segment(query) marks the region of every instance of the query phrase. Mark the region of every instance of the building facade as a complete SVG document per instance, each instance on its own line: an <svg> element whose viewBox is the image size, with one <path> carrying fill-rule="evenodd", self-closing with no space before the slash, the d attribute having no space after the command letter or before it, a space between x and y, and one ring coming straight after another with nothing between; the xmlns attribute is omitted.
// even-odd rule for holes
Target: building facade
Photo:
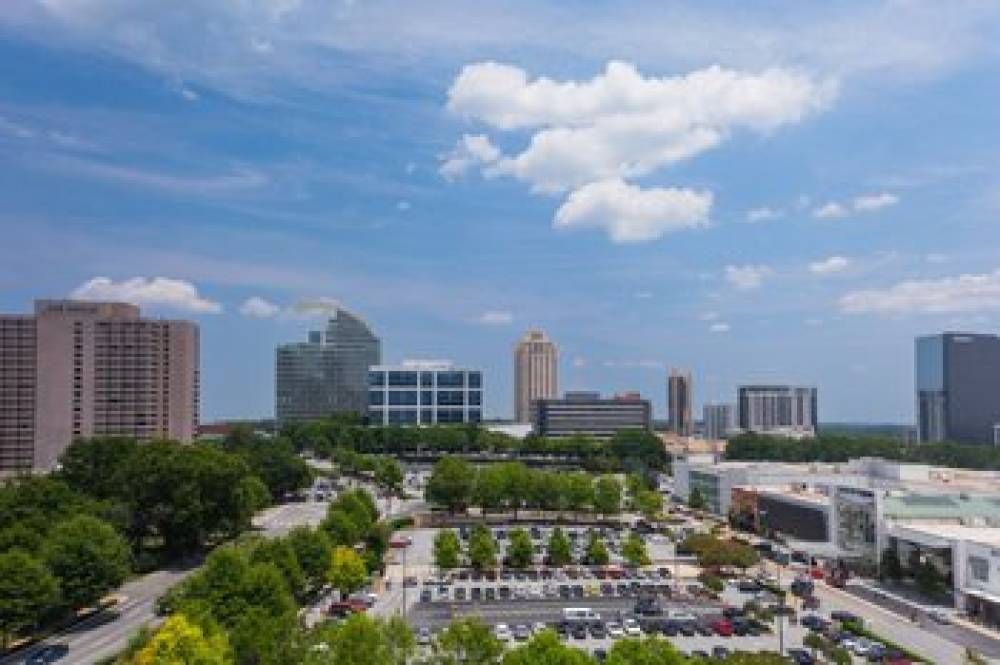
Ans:
<svg viewBox="0 0 1000 665"><path fill-rule="evenodd" d="M541 436L555 437L584 436L599 438L610 438L620 431L632 429L652 431L652 411L650 402L634 392L603 399L598 392L567 392L562 398L536 400L533 404L534 412L533 420L535 433Z"/></svg>
<svg viewBox="0 0 1000 665"><path fill-rule="evenodd" d="M671 369L667 382L667 401L668 407L669 429L676 434L682 436L691 436L693 432L692 407L692 378L689 370Z"/></svg>
<svg viewBox="0 0 1000 665"><path fill-rule="evenodd" d="M706 403L703 408L703 417L704 439L716 440L725 438L736 429L736 410L733 404L715 403Z"/></svg>
<svg viewBox="0 0 1000 665"><path fill-rule="evenodd" d="M918 438L922 442L955 441L963 443L1000 445L1000 337L986 334L945 333L917 338L915 346L915 365Z"/></svg>
<svg viewBox="0 0 1000 665"><path fill-rule="evenodd" d="M750 432L809 436L815 434L818 420L818 406L817 391L816 387L785 385L745 385L738 388L738 424L741 430Z"/></svg>
<svg viewBox="0 0 1000 665"><path fill-rule="evenodd" d="M381 362L381 341L362 319L342 308L338 308L327 324L325 331L311 331L306 342L280 345L276 351L275 374L275 414L279 423L320 419L338 413L354 413L365 415L368 403L368 368Z"/></svg>
<svg viewBox="0 0 1000 665"><path fill-rule="evenodd" d="M542 330L529 330L517 344L514 351L515 377L515 423L530 423L532 413L531 405L536 399L552 398L558 396L558 349Z"/></svg>
<svg viewBox="0 0 1000 665"><path fill-rule="evenodd" d="M483 405L483 379L481 370L460 368L443 361L406 361L400 365L378 365L370 367L368 375L368 418L371 425L421 425L475 423L482 421Z"/></svg>
<svg viewBox="0 0 1000 665"><path fill-rule="evenodd" d="M196 435L199 417L199 332L196 323L142 318L138 306L122 303L63 300L36 300L34 316L17 315L0 317L0 473L5 475L53 470L65 448L75 439L96 436L121 436L142 439L169 438L189 443Z"/></svg>

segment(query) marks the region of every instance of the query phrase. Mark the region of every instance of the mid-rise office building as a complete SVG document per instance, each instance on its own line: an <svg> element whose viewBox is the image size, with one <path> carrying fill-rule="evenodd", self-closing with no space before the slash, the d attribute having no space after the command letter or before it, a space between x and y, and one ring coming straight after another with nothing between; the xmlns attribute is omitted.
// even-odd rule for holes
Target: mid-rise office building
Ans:
<svg viewBox="0 0 1000 665"><path fill-rule="evenodd" d="M725 438L736 429L736 410L733 404L719 403L706 403L703 408L703 417L704 439L716 440Z"/></svg>
<svg viewBox="0 0 1000 665"><path fill-rule="evenodd" d="M515 421L519 423L530 422L532 412L531 407L532 402L538 399L557 397L558 393L558 353L556 345L550 340L544 332L537 330L529 330L517 344L514 351L515 377Z"/></svg>
<svg viewBox="0 0 1000 665"><path fill-rule="evenodd" d="M483 379L481 370L460 368L447 361L405 361L400 365L379 365L371 367L368 374L368 416L371 425L420 425L474 423L482 421L483 405Z"/></svg>
<svg viewBox="0 0 1000 665"><path fill-rule="evenodd" d="M53 470L65 448L75 439L96 436L121 436L142 439L168 438L189 443L196 434L199 416L199 332L196 323L142 318L138 307L124 303L65 300L36 300L34 315L0 315L0 475Z"/></svg>
<svg viewBox="0 0 1000 665"><path fill-rule="evenodd" d="M682 436L690 436L693 432L692 409L692 380L690 371L685 370L671 369L667 383L667 394L669 429L676 434Z"/></svg>
<svg viewBox="0 0 1000 665"><path fill-rule="evenodd" d="M276 404L275 409L278 422L305 421L328 417L332 414L353 412L362 415L366 414L368 401L368 367L381 363L381 342L366 322L343 308L338 308L327 324L325 331L310 331L306 342L279 345L276 351Z"/></svg>
<svg viewBox="0 0 1000 665"><path fill-rule="evenodd" d="M934 442L948 440L965 443L1000 445L1000 337L991 334L949 333L916 338L915 365L918 436L921 442Z"/></svg>
<svg viewBox="0 0 1000 665"><path fill-rule="evenodd" d="M598 438L610 438L620 431L632 429L652 431L652 411L650 402L635 392L603 399L598 392L578 391L566 393L563 398L541 399L533 402L535 431L538 435L551 437L588 436Z"/></svg>
<svg viewBox="0 0 1000 665"><path fill-rule="evenodd" d="M810 436L816 433L818 417L817 388L808 386L778 385L745 385L738 388L738 425L743 431L794 436Z"/></svg>

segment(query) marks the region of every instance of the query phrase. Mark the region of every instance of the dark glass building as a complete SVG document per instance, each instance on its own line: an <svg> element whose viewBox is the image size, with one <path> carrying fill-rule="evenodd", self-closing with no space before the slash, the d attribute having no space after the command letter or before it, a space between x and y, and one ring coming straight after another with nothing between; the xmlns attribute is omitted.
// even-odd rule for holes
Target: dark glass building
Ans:
<svg viewBox="0 0 1000 665"><path fill-rule="evenodd" d="M483 409L483 380L482 371L458 368L447 362L429 361L408 361L398 366L372 366L368 372L367 407L369 422L373 425L419 425L468 423L481 421Z"/></svg>
<svg viewBox="0 0 1000 665"><path fill-rule="evenodd" d="M540 399L533 402L535 433L541 436L554 437L567 437L580 435L598 438L611 438L619 431L633 429L652 431L650 402L634 392L603 399L597 392L577 391L566 393L563 398Z"/></svg>
<svg viewBox="0 0 1000 665"><path fill-rule="evenodd" d="M327 417L332 414L354 412L364 416L368 405L368 368L381 362L381 342L364 320L339 307L328 323L325 331L310 331L307 342L284 344L276 349L276 417L279 422L313 420Z"/></svg>
<svg viewBox="0 0 1000 665"><path fill-rule="evenodd" d="M918 435L921 442L953 441L974 444L1000 444L1000 336L986 334L945 332L941 334L916 338L915 348L915 369Z"/></svg>

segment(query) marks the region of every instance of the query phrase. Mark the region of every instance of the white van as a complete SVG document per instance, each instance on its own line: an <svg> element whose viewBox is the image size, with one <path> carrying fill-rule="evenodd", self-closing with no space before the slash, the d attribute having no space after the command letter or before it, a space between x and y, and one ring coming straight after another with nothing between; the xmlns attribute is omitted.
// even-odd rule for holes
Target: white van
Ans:
<svg viewBox="0 0 1000 665"><path fill-rule="evenodd" d="M600 614L596 612L591 608L576 607L578 608L563 608L563 619L567 621L600 621Z"/></svg>

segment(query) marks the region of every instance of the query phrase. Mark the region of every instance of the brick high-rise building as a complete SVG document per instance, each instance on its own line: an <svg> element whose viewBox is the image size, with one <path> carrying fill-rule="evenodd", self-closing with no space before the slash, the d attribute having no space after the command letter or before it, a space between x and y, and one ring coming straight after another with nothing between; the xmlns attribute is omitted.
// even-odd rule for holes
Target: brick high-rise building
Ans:
<svg viewBox="0 0 1000 665"><path fill-rule="evenodd" d="M35 315L0 315L0 475L50 471L73 439L95 436L124 436L147 440L163 437L189 443L196 434L199 416L199 330L193 322L142 318L138 306L122 303L63 300L41 300L35 302Z"/></svg>
<svg viewBox="0 0 1000 665"><path fill-rule="evenodd" d="M690 371L675 369L671 369L667 383L667 396L669 427L673 433L683 436L690 436L693 432L692 407L692 379Z"/></svg>
<svg viewBox="0 0 1000 665"><path fill-rule="evenodd" d="M558 351L556 346L543 331L529 330L517 344L514 351L515 369L515 422L528 423L532 416L532 402L539 399L554 398L558 396Z"/></svg>

